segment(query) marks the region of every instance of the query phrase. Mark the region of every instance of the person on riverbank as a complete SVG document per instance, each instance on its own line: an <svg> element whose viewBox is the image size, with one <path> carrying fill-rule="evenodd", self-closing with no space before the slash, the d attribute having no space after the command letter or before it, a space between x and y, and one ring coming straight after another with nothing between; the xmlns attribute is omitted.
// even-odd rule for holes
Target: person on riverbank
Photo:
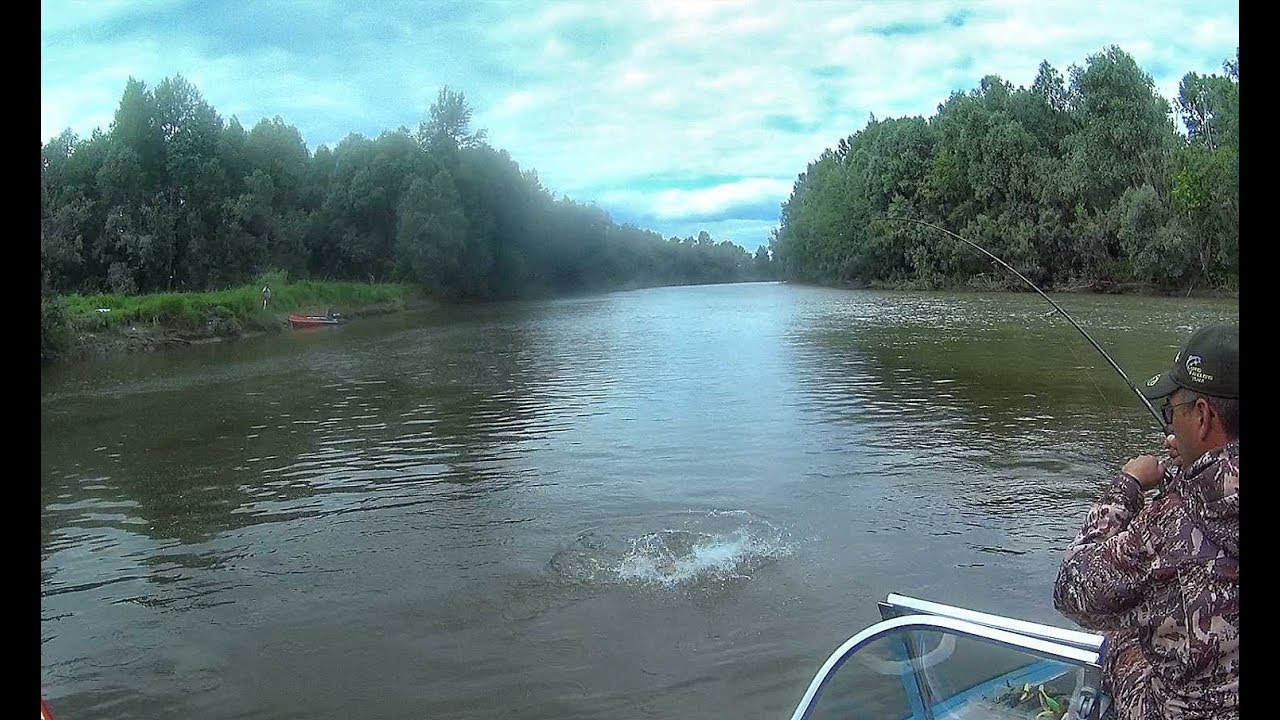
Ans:
<svg viewBox="0 0 1280 720"><path fill-rule="evenodd" d="M1053 590L1056 609L1082 626L1106 634L1102 681L1119 719L1202 718L1239 718L1239 433L1238 326L1217 324L1200 328L1186 342L1167 371L1150 379L1141 393L1152 401L1161 401L1169 461L1165 467L1151 454L1129 460L1090 509L1080 534L1067 549Z"/></svg>
<svg viewBox="0 0 1280 720"><path fill-rule="evenodd" d="M264 285L262 292L262 299L263 303L262 308L264 311L267 307L271 298L271 290L269 285Z"/></svg>

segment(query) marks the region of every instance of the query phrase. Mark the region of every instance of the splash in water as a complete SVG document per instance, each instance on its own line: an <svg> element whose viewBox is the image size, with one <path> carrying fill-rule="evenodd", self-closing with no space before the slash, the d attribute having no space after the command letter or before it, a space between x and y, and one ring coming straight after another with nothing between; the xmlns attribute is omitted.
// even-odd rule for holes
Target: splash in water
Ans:
<svg viewBox="0 0 1280 720"><path fill-rule="evenodd" d="M751 578L753 573L767 563L791 552L784 533L769 521L741 510L711 510L684 513L663 523L677 526L621 538L590 531L580 536L571 547L556 553L548 565L563 579L577 583L612 582L674 587Z"/></svg>

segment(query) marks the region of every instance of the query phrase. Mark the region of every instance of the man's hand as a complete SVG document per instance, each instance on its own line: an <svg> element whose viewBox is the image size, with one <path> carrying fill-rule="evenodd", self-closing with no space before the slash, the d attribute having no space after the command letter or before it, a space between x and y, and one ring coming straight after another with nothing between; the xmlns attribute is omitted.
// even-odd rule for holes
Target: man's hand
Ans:
<svg viewBox="0 0 1280 720"><path fill-rule="evenodd" d="M1122 467L1121 471L1137 480L1142 490L1151 490L1156 488L1162 479L1164 472L1155 456L1151 455L1141 455L1130 460Z"/></svg>

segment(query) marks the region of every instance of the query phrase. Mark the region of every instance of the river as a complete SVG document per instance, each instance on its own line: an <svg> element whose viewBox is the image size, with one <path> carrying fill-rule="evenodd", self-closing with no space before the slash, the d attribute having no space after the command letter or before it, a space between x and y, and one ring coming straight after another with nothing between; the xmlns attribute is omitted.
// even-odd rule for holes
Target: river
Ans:
<svg viewBox="0 0 1280 720"><path fill-rule="evenodd" d="M1056 566L1100 483L1129 456L1156 448L1154 421L1104 359L1038 295L854 291L759 283L650 289L571 299L505 303L359 319L342 326L44 368L41 372L41 691L58 718L775 718L788 716L820 663L840 642L879 618L875 603L890 591L1070 627L1051 607ZM1203 322L1238 319L1238 300L1055 295L1137 383L1167 366L1185 335Z"/></svg>

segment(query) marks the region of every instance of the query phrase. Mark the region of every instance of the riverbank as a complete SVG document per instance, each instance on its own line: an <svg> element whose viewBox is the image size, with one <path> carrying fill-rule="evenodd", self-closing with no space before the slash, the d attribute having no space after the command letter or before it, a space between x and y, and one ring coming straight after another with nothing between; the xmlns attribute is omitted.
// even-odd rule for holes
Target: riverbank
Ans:
<svg viewBox="0 0 1280 720"><path fill-rule="evenodd" d="M432 303L414 286L395 284L371 284L336 282L289 282L282 276L270 276L262 282L215 292L197 293L170 293L141 296L108 295L64 296L43 299L41 309L41 363L74 361L121 353L157 351L164 348L218 342L289 330L288 313L321 314L332 308L348 319L395 312ZM271 286L270 299L263 308L262 286Z"/></svg>
<svg viewBox="0 0 1280 720"><path fill-rule="evenodd" d="M798 283L818 287L833 287L841 289L863 289L897 291L933 291L953 293L990 292L1033 292L1030 288L1016 279L998 280L982 277L959 283L934 283L918 280L858 282L850 282L827 285L815 283ZM1051 286L1041 288L1045 293L1066 294L1126 295L1150 297L1181 297L1199 299L1239 299L1239 289L1209 288L1184 292L1167 291L1149 283L1098 281L1057 287Z"/></svg>
<svg viewBox="0 0 1280 720"><path fill-rule="evenodd" d="M282 332L291 329L285 312L266 312L243 321L234 317L212 317L202 325L192 328L155 323L131 324L124 327L95 331L87 330L76 333L74 345L62 360L71 361L127 352L151 352L165 348L213 343ZM347 319L397 312L407 309L408 305L385 304L340 311L342 316Z"/></svg>
<svg viewBox="0 0 1280 720"><path fill-rule="evenodd" d="M209 293L172 293L142 296L101 295L85 296L60 296L41 300L41 363L75 361L121 353L152 352L166 348L226 341L289 330L288 313L322 314L331 307L348 318L390 313L437 304L411 285L328 282L291 282L274 275L262 283ZM825 287L902 291L921 290L952 292L1017 292L1007 286L971 282L950 287L927 286L921 282L877 283L864 284L849 283ZM1171 295L1146 284L1129 283L1046 289L1054 293L1118 294L1160 297ZM1191 293L1189 297L1201 299L1239 298L1239 291L1210 289ZM262 284L272 286L272 295L266 309L262 309Z"/></svg>

